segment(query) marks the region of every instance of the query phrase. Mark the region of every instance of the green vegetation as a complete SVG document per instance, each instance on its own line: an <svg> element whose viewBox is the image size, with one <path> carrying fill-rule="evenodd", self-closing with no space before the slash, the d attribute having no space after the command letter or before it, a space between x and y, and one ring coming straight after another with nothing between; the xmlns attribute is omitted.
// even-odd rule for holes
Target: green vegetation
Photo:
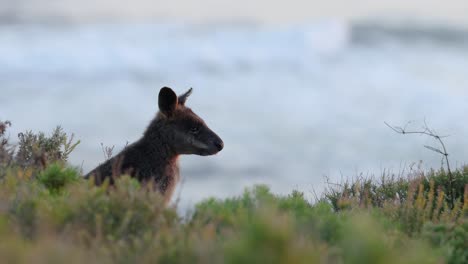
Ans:
<svg viewBox="0 0 468 264"><path fill-rule="evenodd" d="M2 263L419 263L468 263L468 166L454 171L455 204L451 204L446 189L448 185L445 170L413 173L404 177L385 175L378 181L365 179L331 186L318 201L308 201L301 192L294 192L287 196L273 195L266 186L256 186L246 190L241 196L224 199L208 199L198 204L188 216L181 217L173 207L166 208L159 194L126 176L120 177L114 186L94 186L92 182L81 180L78 171L66 165L65 155L57 156L49 153L67 153L66 148L77 145L66 139L50 148L35 141L20 142L19 149L28 149L27 145L31 144L32 162L23 162L4 138L0 128L0 223L0 258ZM42 143L55 136L43 136ZM35 162L35 156L44 161Z"/></svg>

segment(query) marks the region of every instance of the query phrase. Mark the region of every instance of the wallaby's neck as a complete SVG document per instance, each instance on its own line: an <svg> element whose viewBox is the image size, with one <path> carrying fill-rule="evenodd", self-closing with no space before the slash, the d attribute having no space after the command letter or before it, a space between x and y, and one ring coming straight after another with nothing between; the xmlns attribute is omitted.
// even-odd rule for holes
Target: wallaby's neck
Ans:
<svg viewBox="0 0 468 264"><path fill-rule="evenodd" d="M164 129L164 123L158 115L150 124L144 133L141 140L144 145L148 148L151 153L157 153L157 156L164 161L172 164L177 162L178 155L174 149L170 142L170 137Z"/></svg>
<svg viewBox="0 0 468 264"><path fill-rule="evenodd" d="M146 150L151 159L148 163L156 165L153 168L154 176L159 189L164 196L165 202L168 203L171 196L180 177L179 175L178 158L179 156L171 145L170 137L164 129L164 123L156 117L150 124L144 133L141 142Z"/></svg>

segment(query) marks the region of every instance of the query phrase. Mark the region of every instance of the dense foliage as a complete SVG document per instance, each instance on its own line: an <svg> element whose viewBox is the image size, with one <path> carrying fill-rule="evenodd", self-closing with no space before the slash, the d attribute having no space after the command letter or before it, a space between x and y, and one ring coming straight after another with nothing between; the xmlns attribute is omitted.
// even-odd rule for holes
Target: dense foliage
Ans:
<svg viewBox="0 0 468 264"><path fill-rule="evenodd" d="M7 141L3 141L0 133L0 158L0 259L5 263L468 263L468 167L455 171L456 203L449 206L445 189L447 176L443 170L415 173L405 177L385 175L378 181L364 179L333 186L317 201L308 201L301 192L294 192L287 196L273 195L266 186L256 186L245 191L242 195L223 200L212 198L199 203L188 215L181 217L174 207L165 207L159 194L128 177L120 177L114 186L94 186L92 182L80 179L80 171L68 166L65 161L65 147L75 145L65 138L60 140L61 144L40 145L37 141L27 141L19 144L33 144L33 157L44 157L43 153L49 153L43 162L23 162ZM54 137L54 132L51 137L43 136L40 141L45 142ZM20 145L18 149L29 149Z"/></svg>

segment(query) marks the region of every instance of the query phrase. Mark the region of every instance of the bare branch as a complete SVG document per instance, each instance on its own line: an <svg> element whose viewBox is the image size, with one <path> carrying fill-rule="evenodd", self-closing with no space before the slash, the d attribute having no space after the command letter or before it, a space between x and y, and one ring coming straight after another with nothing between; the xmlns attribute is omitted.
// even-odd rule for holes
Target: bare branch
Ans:
<svg viewBox="0 0 468 264"><path fill-rule="evenodd" d="M454 204L453 186L452 188L453 179L453 175L451 171L450 163L448 158L449 154L448 153L445 145L442 139L449 136L441 136L433 129L429 127L426 120L424 120L424 125L421 130L417 130L413 131L407 130L407 128L411 121L407 123L404 127L392 126L385 122L383 123L395 132L403 135L408 134L414 134L425 135L434 138L440 144L441 148L437 148L432 146L425 145L424 147L430 150L440 154L443 156L442 161L442 167L445 159L449 180L449 190L448 194L450 195L451 203L452 208Z"/></svg>
<svg viewBox="0 0 468 264"><path fill-rule="evenodd" d="M432 151L436 152L445 156L445 153L443 152L439 149L435 148L431 146L424 145L424 147Z"/></svg>

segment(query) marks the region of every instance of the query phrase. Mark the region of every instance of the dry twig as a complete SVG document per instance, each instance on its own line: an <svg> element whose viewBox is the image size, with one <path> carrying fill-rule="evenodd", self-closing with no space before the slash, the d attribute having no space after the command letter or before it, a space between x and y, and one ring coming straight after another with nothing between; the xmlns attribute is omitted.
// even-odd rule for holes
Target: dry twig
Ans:
<svg viewBox="0 0 468 264"><path fill-rule="evenodd" d="M386 126L387 126L391 129L397 133L404 135L409 134L414 134L425 135L434 138L440 144L440 148L435 147L426 145L424 147L439 154L443 156L442 161L446 160L445 161L447 168L449 180L449 191L451 206L453 207L454 203L453 186L453 176L450 165L449 158L448 159L449 154L444 143L442 139L448 136L441 136L432 129L427 125L426 121L424 121L424 125L421 130L416 130L412 131L407 129L408 125L412 122L408 122L404 127L394 126L389 125L387 122L384 122Z"/></svg>

